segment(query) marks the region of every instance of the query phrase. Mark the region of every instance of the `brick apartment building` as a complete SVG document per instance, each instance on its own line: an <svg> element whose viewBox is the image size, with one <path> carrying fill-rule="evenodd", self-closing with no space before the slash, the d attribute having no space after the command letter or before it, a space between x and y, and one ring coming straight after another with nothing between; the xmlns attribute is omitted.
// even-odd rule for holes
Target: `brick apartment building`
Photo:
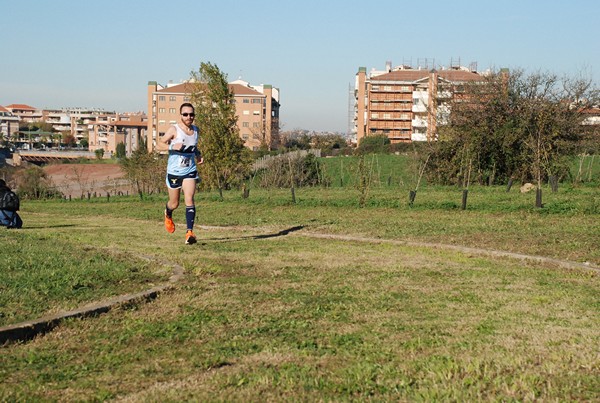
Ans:
<svg viewBox="0 0 600 403"><path fill-rule="evenodd" d="M263 143L271 149L277 147L279 135L279 90L269 85L252 86L241 80L237 80L228 84L233 92L240 136L244 141L245 146L256 151ZM148 84L148 111L147 144L150 151L155 150L158 138L163 135L171 125L175 124L180 120L179 113L179 108L182 103L189 102L193 84L188 83L170 84L164 87L151 80Z"/></svg>
<svg viewBox="0 0 600 403"><path fill-rule="evenodd" d="M368 75L365 67L360 67L356 75L354 95L354 118L356 134L358 143L365 136L376 134L386 134L392 143L419 141L431 141L437 139L437 126L445 123L449 114L449 103L453 98L460 96L461 86L467 82L482 81L482 76L475 71L464 67L437 70L433 69L414 69L409 66L401 66L392 69L391 62L387 62L385 71L373 71Z"/></svg>

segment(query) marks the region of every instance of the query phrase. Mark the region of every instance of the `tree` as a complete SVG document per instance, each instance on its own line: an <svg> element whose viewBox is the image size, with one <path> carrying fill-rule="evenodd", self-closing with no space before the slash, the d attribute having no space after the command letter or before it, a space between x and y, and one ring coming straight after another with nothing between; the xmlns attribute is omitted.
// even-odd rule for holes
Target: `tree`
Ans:
<svg viewBox="0 0 600 403"><path fill-rule="evenodd" d="M126 156L126 148L125 144L121 142L116 145L116 156L118 159L125 158Z"/></svg>
<svg viewBox="0 0 600 403"><path fill-rule="evenodd" d="M569 173L565 157L573 152L574 146L581 137L584 110L598 102L598 91L589 79L579 78L562 78L550 73L525 74L521 69L510 73L503 71L486 77L480 82L464 86L462 94L451 102L451 109L448 125L439 128L439 140L430 165L429 175L440 182L461 183L469 172L478 182L492 184L497 181L517 178L536 181L540 200L537 205L541 206L541 183L551 176L560 177Z"/></svg>
<svg viewBox="0 0 600 403"><path fill-rule="evenodd" d="M141 144L139 148L133 152L130 158L121 158L119 162L125 172L126 176L129 181L136 189L141 199L144 194L152 194L154 191L159 192L164 185L164 180L165 160L159 156L158 152L148 152L145 144Z"/></svg>
<svg viewBox="0 0 600 403"><path fill-rule="evenodd" d="M76 144L76 139L71 133L67 132L63 132L62 135L62 143L66 145L64 146L71 147Z"/></svg>
<svg viewBox="0 0 600 403"><path fill-rule="evenodd" d="M335 152L338 152L343 149L347 148L347 143L345 139L342 135L338 134L327 133L325 134L315 135L312 139L313 147L321 150L322 155L331 155Z"/></svg>
<svg viewBox="0 0 600 403"><path fill-rule="evenodd" d="M389 150L390 141L387 135L383 134L375 134L367 136L362 138L356 152L361 155L373 153L387 153Z"/></svg>
<svg viewBox="0 0 600 403"><path fill-rule="evenodd" d="M99 148L94 151L95 155L98 160L102 160L104 156L104 150L103 148Z"/></svg>
<svg viewBox="0 0 600 403"><path fill-rule="evenodd" d="M62 197L62 194L54 188L51 181L42 168L33 165L17 173L16 177L18 193L21 198L28 199L45 199Z"/></svg>
<svg viewBox="0 0 600 403"><path fill-rule="evenodd" d="M309 150L311 147L311 137L307 130L298 129L294 129L294 130L282 132L280 135L281 139L281 144L283 151L304 150Z"/></svg>
<svg viewBox="0 0 600 403"><path fill-rule="evenodd" d="M211 188L217 188L222 198L222 190L231 188L234 184L240 183L248 173L251 160L249 151L245 148L237 126L237 117L235 113L234 95L227 82L226 77L215 64L202 62L198 71L191 73L193 85L191 99L195 107L196 119L200 132L199 148L204 158L204 162L199 169L205 185Z"/></svg>

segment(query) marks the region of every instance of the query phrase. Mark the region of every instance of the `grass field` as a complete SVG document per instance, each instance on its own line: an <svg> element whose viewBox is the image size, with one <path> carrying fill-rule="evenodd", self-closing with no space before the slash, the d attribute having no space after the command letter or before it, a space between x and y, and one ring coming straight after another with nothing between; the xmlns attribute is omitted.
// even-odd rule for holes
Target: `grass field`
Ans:
<svg viewBox="0 0 600 403"><path fill-rule="evenodd" d="M600 267L600 197L596 186L561 187L558 193L544 192L544 209L533 208L535 195L493 187L472 187L467 211L460 210L460 189L424 186L419 192L414 206L408 207L408 187L382 185L372 187L366 208L358 208L357 191L351 187L296 189L297 203L291 204L290 190L251 190L250 198L243 199L238 191L226 192L223 201L213 192L198 195L199 244L190 247L183 244L183 211L174 213L178 231L171 236L162 229L163 196L124 198L22 203L25 229L0 231L3 248L0 264L0 320L6 325L121 293L140 291L167 280L170 268L163 261L183 265L186 274L176 287L149 303L114 310L95 318L65 321L58 328L31 341L3 346L0 356L0 400L249 401L394 400L597 401L600 389L600 292L598 271L487 255L429 245L442 244L537 255Z"/></svg>

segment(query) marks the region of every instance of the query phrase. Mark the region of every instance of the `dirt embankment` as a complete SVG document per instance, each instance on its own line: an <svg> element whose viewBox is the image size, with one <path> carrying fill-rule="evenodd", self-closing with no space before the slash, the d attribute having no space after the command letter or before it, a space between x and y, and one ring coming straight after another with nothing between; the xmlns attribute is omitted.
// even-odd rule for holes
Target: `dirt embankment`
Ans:
<svg viewBox="0 0 600 403"><path fill-rule="evenodd" d="M127 194L132 194L132 188L126 179L123 171L119 164L59 164L55 165L49 165L43 168L46 173L56 188L66 196L76 197L87 196L88 193L92 194L96 193L97 196L104 196L108 193L115 195L120 193Z"/></svg>

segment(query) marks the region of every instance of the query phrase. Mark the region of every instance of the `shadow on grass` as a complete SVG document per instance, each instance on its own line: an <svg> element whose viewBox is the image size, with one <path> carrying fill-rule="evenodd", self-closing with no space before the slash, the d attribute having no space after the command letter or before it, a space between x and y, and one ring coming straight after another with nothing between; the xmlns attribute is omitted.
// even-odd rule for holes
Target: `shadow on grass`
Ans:
<svg viewBox="0 0 600 403"><path fill-rule="evenodd" d="M40 229L59 228L72 227L76 227L79 225L73 224L63 224L59 225L47 225L41 226L30 225L24 226L18 230L23 230Z"/></svg>
<svg viewBox="0 0 600 403"><path fill-rule="evenodd" d="M276 233L268 234L254 235L238 237L214 238L203 239L202 242L212 242L210 241L219 242L232 242L250 239L263 239L279 237L287 235L293 232L298 231L304 228L306 226L300 225L296 226L282 230Z"/></svg>

